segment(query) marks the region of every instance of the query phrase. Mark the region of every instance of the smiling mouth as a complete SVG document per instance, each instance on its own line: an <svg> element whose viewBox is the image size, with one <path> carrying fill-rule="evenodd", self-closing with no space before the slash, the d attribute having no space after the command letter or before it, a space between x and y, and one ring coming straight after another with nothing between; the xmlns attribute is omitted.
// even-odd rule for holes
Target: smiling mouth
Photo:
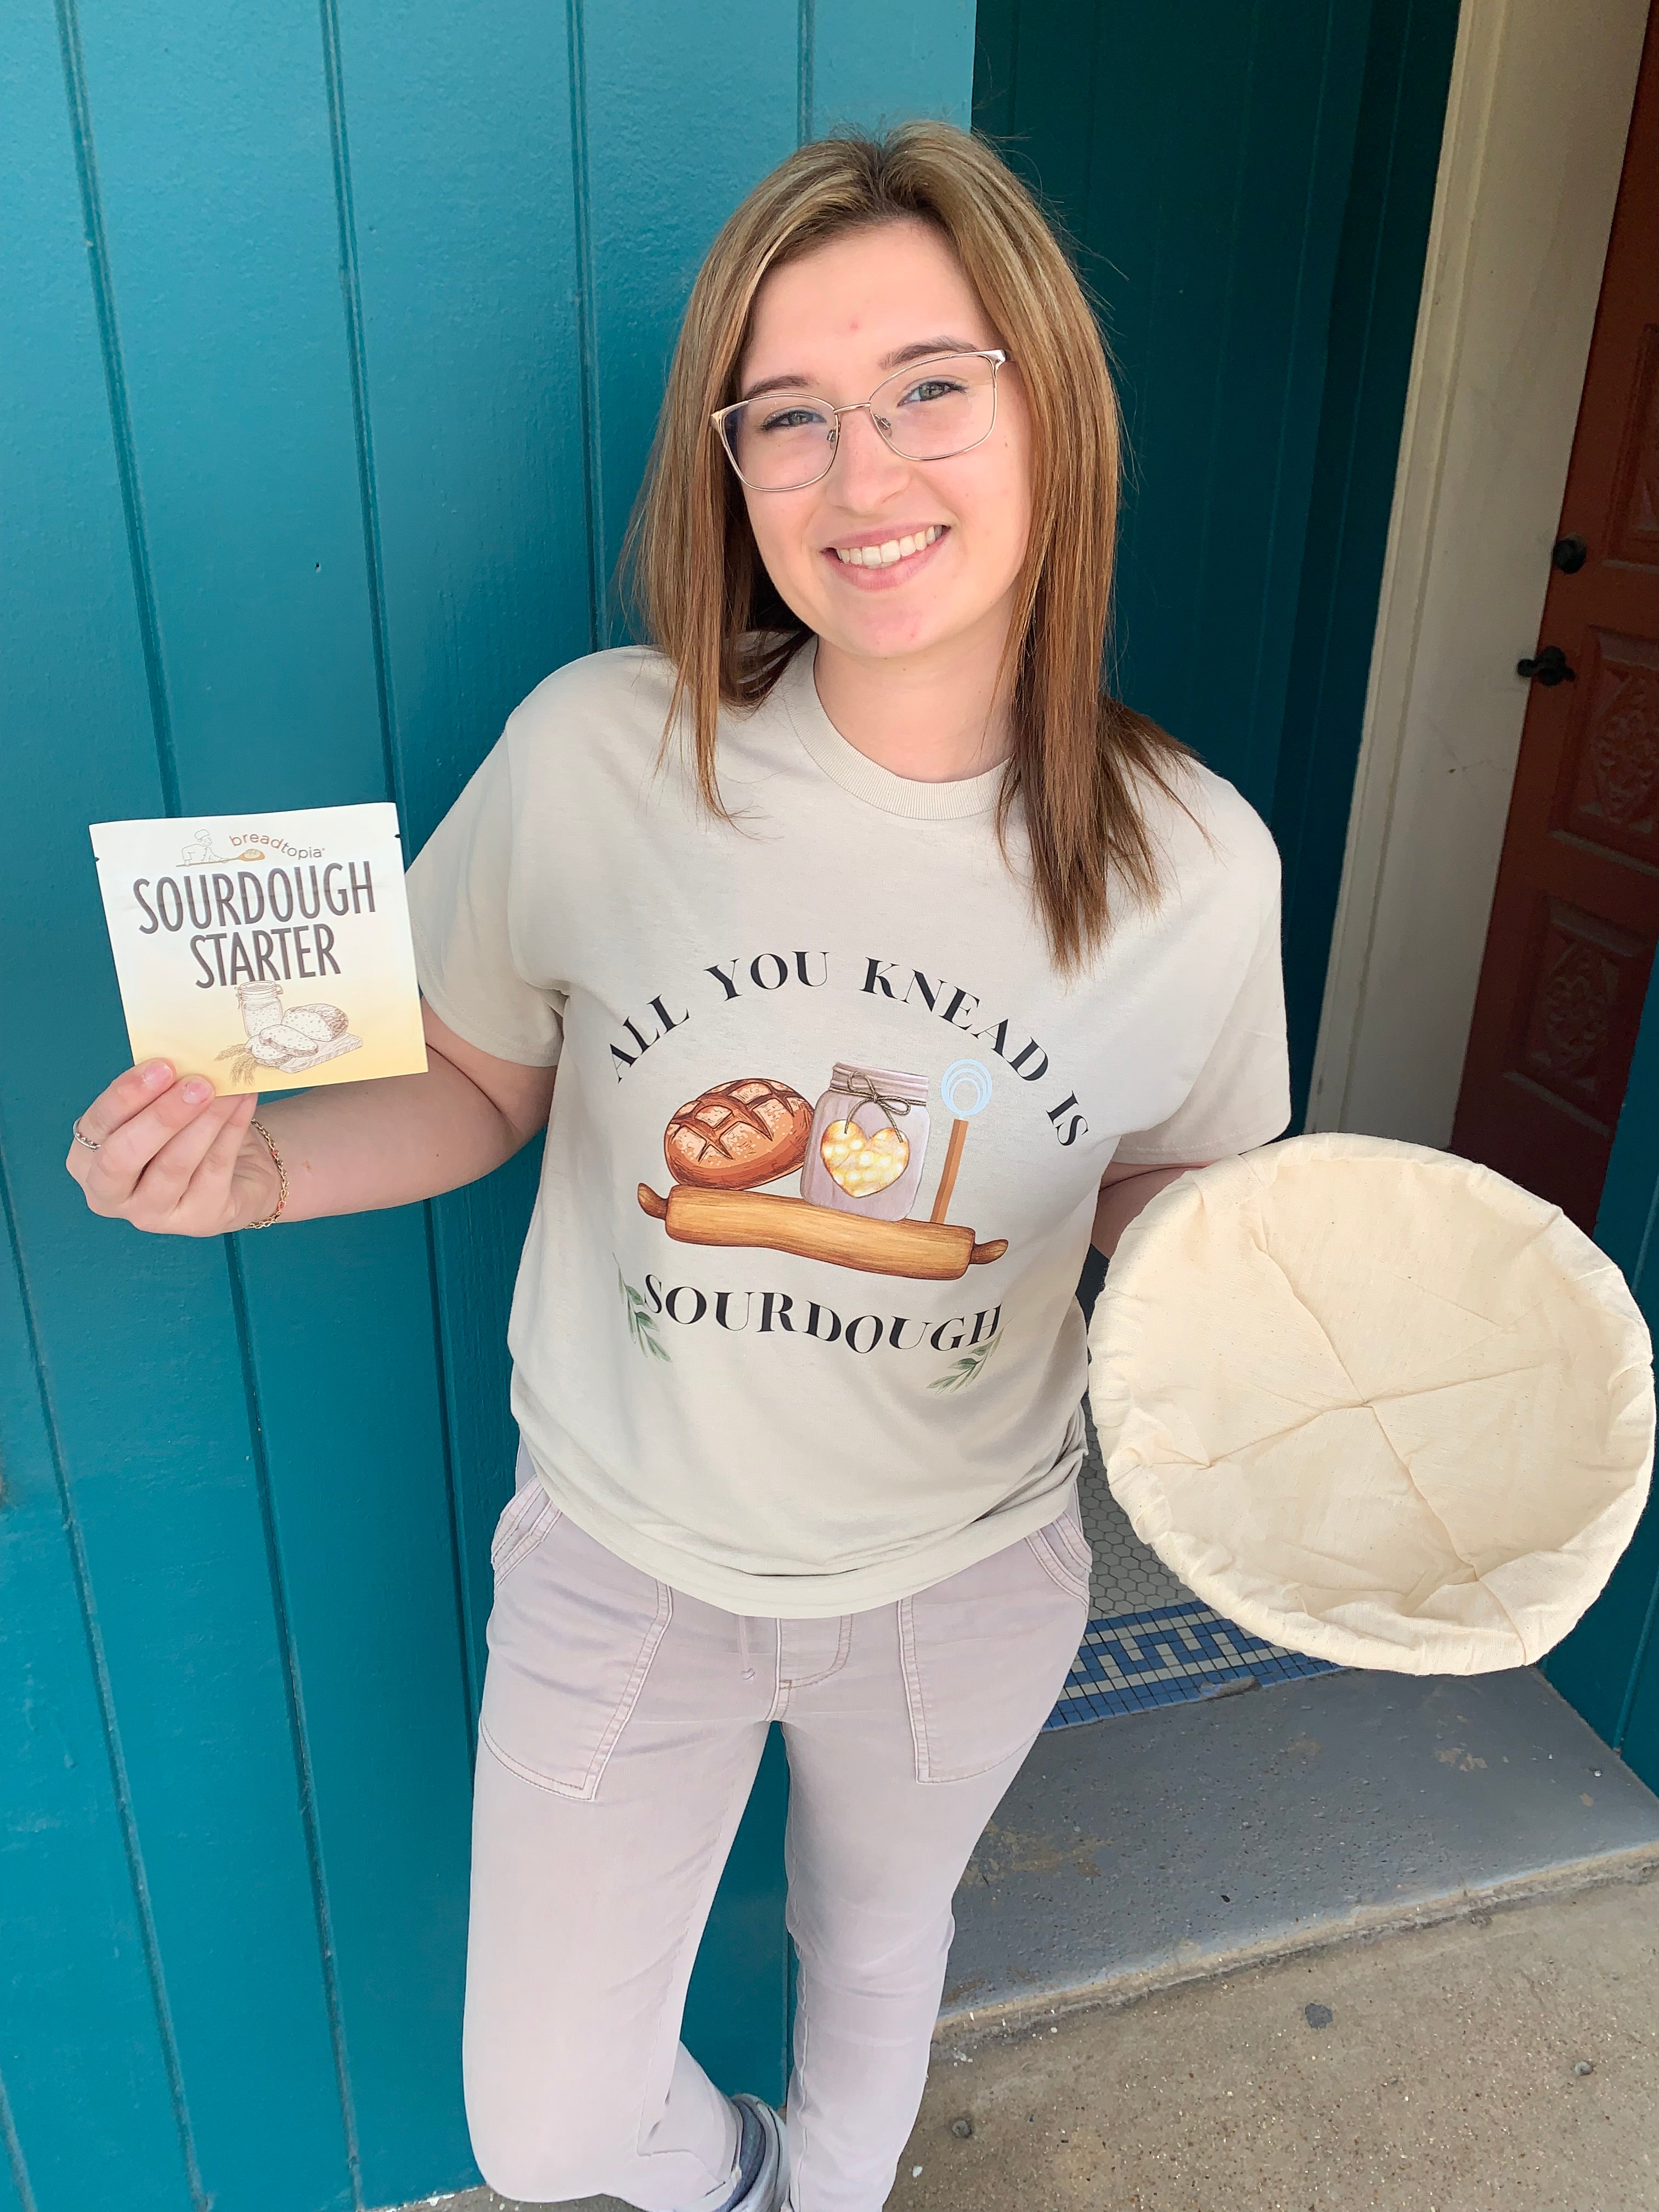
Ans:
<svg viewBox="0 0 1659 2212"><path fill-rule="evenodd" d="M828 548L843 565L869 568L890 568L929 548L945 534L945 526L935 525L913 535L905 535L876 544Z"/></svg>

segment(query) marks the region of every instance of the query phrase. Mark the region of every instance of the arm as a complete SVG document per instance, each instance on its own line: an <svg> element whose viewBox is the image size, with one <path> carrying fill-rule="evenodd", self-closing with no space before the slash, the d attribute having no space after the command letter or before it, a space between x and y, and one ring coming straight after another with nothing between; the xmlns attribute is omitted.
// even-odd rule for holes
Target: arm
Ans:
<svg viewBox="0 0 1659 2212"><path fill-rule="evenodd" d="M521 1148L547 1122L556 1070L500 1060L466 1043L422 1004L429 1066L424 1073L313 1090L278 1101L261 1116L284 1160L289 1183L282 1222L398 1206L459 1187L488 1174ZM93 1211L153 1232L211 1237L264 1219L277 1204L278 1176L264 1143L249 1126L259 1103L251 1096L217 1097L203 1077L179 1083L166 1062L150 1062L118 1078L81 1116L80 1127L100 1149L71 1144L66 1164Z"/></svg>
<svg viewBox="0 0 1659 2212"><path fill-rule="evenodd" d="M1127 1164L1109 1167L1102 1179L1091 1239L1092 1245L1109 1259L1124 1230L1154 1195L1187 1171L1208 1162L1194 1162L1171 1166L1146 1167Z"/></svg>

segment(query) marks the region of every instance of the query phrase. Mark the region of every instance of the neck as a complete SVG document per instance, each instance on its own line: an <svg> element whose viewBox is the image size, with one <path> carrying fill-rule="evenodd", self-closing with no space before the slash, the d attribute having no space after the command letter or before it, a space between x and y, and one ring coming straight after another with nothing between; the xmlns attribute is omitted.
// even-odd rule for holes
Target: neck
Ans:
<svg viewBox="0 0 1659 2212"><path fill-rule="evenodd" d="M957 638L933 653L876 659L860 657L820 637L814 667L818 698L835 728L855 750L898 777L921 782L957 781L985 774L1008 757L1013 739L1006 684L999 691L995 678L1006 629L997 624L984 637Z"/></svg>

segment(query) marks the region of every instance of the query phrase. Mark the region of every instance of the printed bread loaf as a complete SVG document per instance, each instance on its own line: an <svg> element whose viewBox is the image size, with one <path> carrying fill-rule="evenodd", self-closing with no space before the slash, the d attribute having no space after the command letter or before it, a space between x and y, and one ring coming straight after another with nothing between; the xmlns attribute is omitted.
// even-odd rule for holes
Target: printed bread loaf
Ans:
<svg viewBox="0 0 1659 2212"><path fill-rule="evenodd" d="M776 1079L755 1077L714 1085L680 1108L669 1121L664 1150L671 1173L679 1182L709 1189L735 1190L752 1188L798 1170L804 1158L814 1109L793 1087Z"/></svg>
<svg viewBox="0 0 1659 2212"><path fill-rule="evenodd" d="M283 1018L285 1023L317 1043L327 1042L343 1034L349 1026L348 1017L340 1007L325 1002L312 1002L289 1009Z"/></svg>

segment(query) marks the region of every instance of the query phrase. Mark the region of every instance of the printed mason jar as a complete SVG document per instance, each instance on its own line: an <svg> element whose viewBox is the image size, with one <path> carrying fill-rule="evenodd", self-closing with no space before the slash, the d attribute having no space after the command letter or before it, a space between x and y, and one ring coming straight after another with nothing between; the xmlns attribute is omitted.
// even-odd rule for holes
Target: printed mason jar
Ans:
<svg viewBox="0 0 1659 2212"><path fill-rule="evenodd" d="M927 1078L887 1069L836 1063L830 1086L816 1106L801 1176L802 1197L810 1202L883 1220L899 1220L908 1215L921 1176L929 1130Z"/></svg>
<svg viewBox="0 0 1659 2212"><path fill-rule="evenodd" d="M237 987L237 994L246 1033L250 1038L258 1037L283 1020L283 1010L280 987L266 982Z"/></svg>

